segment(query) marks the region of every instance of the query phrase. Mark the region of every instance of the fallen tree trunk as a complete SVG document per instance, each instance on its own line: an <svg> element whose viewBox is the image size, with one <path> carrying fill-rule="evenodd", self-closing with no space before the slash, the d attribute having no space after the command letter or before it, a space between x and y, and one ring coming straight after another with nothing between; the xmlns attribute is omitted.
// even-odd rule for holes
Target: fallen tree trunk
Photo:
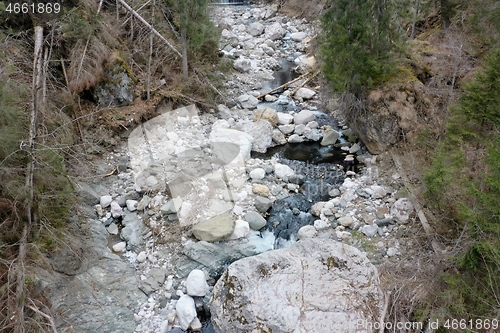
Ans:
<svg viewBox="0 0 500 333"><path fill-rule="evenodd" d="M182 59L182 54L164 37L155 29L143 18L123 0L116 0L124 7L151 31L153 33L165 43L168 47L174 51L174 53Z"/></svg>
<svg viewBox="0 0 500 333"><path fill-rule="evenodd" d="M258 99L259 99L267 95L284 88L302 79L303 79L309 75L311 74L309 73L307 73L300 76L293 80L281 85L278 87L271 90L256 97Z"/></svg>

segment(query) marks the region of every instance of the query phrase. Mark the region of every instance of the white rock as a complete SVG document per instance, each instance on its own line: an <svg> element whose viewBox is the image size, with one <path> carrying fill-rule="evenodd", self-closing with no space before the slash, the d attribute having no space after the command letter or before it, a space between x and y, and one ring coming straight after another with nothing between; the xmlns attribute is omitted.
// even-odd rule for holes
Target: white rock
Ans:
<svg viewBox="0 0 500 333"><path fill-rule="evenodd" d="M251 95L245 94L243 95L242 95L237 98L243 108L250 109L255 109L257 106L259 102L259 100L255 97Z"/></svg>
<svg viewBox="0 0 500 333"><path fill-rule="evenodd" d="M272 95L267 95L264 97L265 101L273 103L271 102L274 102L278 100L278 98ZM271 50L273 49L268 48Z"/></svg>
<svg viewBox="0 0 500 333"><path fill-rule="evenodd" d="M313 129L317 129L319 126L318 122L316 121L312 121L306 124L308 125L305 125L309 128Z"/></svg>
<svg viewBox="0 0 500 333"><path fill-rule="evenodd" d="M318 231L330 228L331 225L329 221L321 219L319 219L314 221L314 226Z"/></svg>
<svg viewBox="0 0 500 333"><path fill-rule="evenodd" d="M390 214L400 222L406 222L409 218L410 214L413 212L414 208L412 204L409 199L405 198L399 198L393 205L390 210Z"/></svg>
<svg viewBox="0 0 500 333"><path fill-rule="evenodd" d="M304 142L304 138L301 136L297 134L292 134L288 139L287 141L290 143L299 143Z"/></svg>
<svg viewBox="0 0 500 333"><path fill-rule="evenodd" d="M202 325L199 319L197 317L195 318L194 318L190 325L190 329L193 331L201 331L202 329Z"/></svg>
<svg viewBox="0 0 500 333"><path fill-rule="evenodd" d="M282 112L278 112L278 123L284 125L291 124L294 118L292 114Z"/></svg>
<svg viewBox="0 0 500 333"><path fill-rule="evenodd" d="M384 198L387 194L387 192L385 188L381 186L377 185L372 185L370 188L372 192L371 194L371 198L375 199L379 199Z"/></svg>
<svg viewBox="0 0 500 333"><path fill-rule="evenodd" d="M282 38L285 33L285 30L279 22L275 22L265 28L265 34L266 38L271 40L274 41Z"/></svg>
<svg viewBox="0 0 500 333"><path fill-rule="evenodd" d="M255 168L257 169L253 169L249 174L250 178L253 180L260 180L264 178L266 174L265 170L261 168Z"/></svg>
<svg viewBox="0 0 500 333"><path fill-rule="evenodd" d="M187 295L182 295L179 299L176 304L176 313L181 329L186 330L188 329L191 323L197 316L195 305L193 298Z"/></svg>
<svg viewBox="0 0 500 333"><path fill-rule="evenodd" d="M303 135L306 129L306 125L302 124L300 124L295 126L294 133L298 135Z"/></svg>
<svg viewBox="0 0 500 333"><path fill-rule="evenodd" d="M167 291L171 289L173 285L173 275L168 275L165 284L165 290L167 290Z"/></svg>
<svg viewBox="0 0 500 333"><path fill-rule="evenodd" d="M348 227L352 225L353 221L351 217L350 216L346 216L338 219L337 222L341 225L345 227Z"/></svg>
<svg viewBox="0 0 500 333"><path fill-rule="evenodd" d="M310 56L302 55L297 58L294 61L297 66L297 71L302 74L304 74L310 72L315 71L317 67L317 62L314 56Z"/></svg>
<svg viewBox="0 0 500 333"><path fill-rule="evenodd" d="M289 166L284 164L276 163L274 167L274 172L276 177L282 179L286 178L295 174L295 173Z"/></svg>
<svg viewBox="0 0 500 333"><path fill-rule="evenodd" d="M116 244L112 246L112 248L114 252L123 252L126 248L126 242L120 242Z"/></svg>
<svg viewBox="0 0 500 333"><path fill-rule="evenodd" d="M295 98L300 99L310 99L317 94L316 93L316 92L308 88L303 87L299 89L298 89L296 93L294 95Z"/></svg>
<svg viewBox="0 0 500 333"><path fill-rule="evenodd" d="M314 113L308 110L303 110L298 113L294 115L294 122L296 125L301 124L306 124L310 122L315 120L315 116Z"/></svg>
<svg viewBox="0 0 500 333"><path fill-rule="evenodd" d="M297 33L292 33L290 36L291 39L296 42L301 42L303 40L307 37L307 33L303 32L295 32Z"/></svg>
<svg viewBox="0 0 500 333"><path fill-rule="evenodd" d="M232 154L232 145L235 144L239 146L239 154L231 161L229 163L239 164L246 160L250 158L251 148L252 150L253 137L249 134L236 130L217 127L216 129L212 128L210 135L210 141L213 149L218 150L220 155L224 156Z"/></svg>
<svg viewBox="0 0 500 333"><path fill-rule="evenodd" d="M250 24L247 28L248 33L253 37L256 37L262 34L265 28L265 26L261 23L257 21Z"/></svg>
<svg viewBox="0 0 500 333"><path fill-rule="evenodd" d="M245 73L251 70L252 69L252 65L250 61L251 60L245 59L240 58L236 60L233 65L234 69L242 73Z"/></svg>
<svg viewBox="0 0 500 333"><path fill-rule="evenodd" d="M128 211L132 212L136 210L137 210L138 201L134 200L126 200L126 204Z"/></svg>
<svg viewBox="0 0 500 333"><path fill-rule="evenodd" d="M282 125L277 128L284 134L287 135L287 134L291 134L294 130L295 129L295 125L291 124L285 124L287 125Z"/></svg>
<svg viewBox="0 0 500 333"><path fill-rule="evenodd" d="M136 258L137 262L142 263L146 261L147 259L147 255L145 251L141 251L137 256Z"/></svg>
<svg viewBox="0 0 500 333"><path fill-rule="evenodd" d="M398 249L394 247L391 247L387 249L387 256L392 257L398 254L399 253Z"/></svg>
<svg viewBox="0 0 500 333"><path fill-rule="evenodd" d="M362 233L366 236L370 238L375 236L378 232L378 226L374 225L365 225L359 229Z"/></svg>
<svg viewBox="0 0 500 333"><path fill-rule="evenodd" d="M300 240L303 239L312 238L316 235L317 231L317 230L314 226L310 225L307 225L300 228L297 234L297 238Z"/></svg>
<svg viewBox="0 0 500 333"><path fill-rule="evenodd" d="M105 195L100 197L100 204L102 208L106 208L109 207L112 201L112 196L108 195Z"/></svg>
<svg viewBox="0 0 500 333"><path fill-rule="evenodd" d="M116 201L112 201L111 204L111 214L113 218L118 218L122 216L123 211L121 207Z"/></svg>
<svg viewBox="0 0 500 333"><path fill-rule="evenodd" d="M326 203L327 202L320 201L312 205L310 210L312 215L316 216L320 216L322 210Z"/></svg>
<svg viewBox="0 0 500 333"><path fill-rule="evenodd" d="M233 240L246 237L250 233L250 229L249 224L248 222L240 219L239 219L235 221L235 227L233 232L231 236L227 238Z"/></svg>
<svg viewBox="0 0 500 333"><path fill-rule="evenodd" d="M187 278L185 283L187 294L190 296L199 296L201 297L206 295L209 291L209 287L206 281L206 277L204 272L200 270L196 269L190 272Z"/></svg>

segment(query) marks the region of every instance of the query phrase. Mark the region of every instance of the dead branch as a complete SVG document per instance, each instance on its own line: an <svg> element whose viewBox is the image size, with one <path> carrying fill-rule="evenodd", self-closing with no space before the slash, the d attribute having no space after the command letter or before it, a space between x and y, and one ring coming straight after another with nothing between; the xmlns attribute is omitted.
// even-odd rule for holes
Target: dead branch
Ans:
<svg viewBox="0 0 500 333"><path fill-rule="evenodd" d="M293 89L291 93L290 92L290 96L293 96L299 89L303 87L311 80L319 74L319 71L317 71L313 74L302 83L300 85Z"/></svg>
<svg viewBox="0 0 500 333"><path fill-rule="evenodd" d="M443 246L438 243L436 239L432 236L434 232L427 219L421 206L418 201L413 189L405 172L403 171L401 162L399 159L399 157L394 154L391 154L395 165L404 182L405 187L408 191L409 196L408 197L417 212L417 215L422 226L427 236L431 241L432 248L437 255L443 253Z"/></svg>
<svg viewBox="0 0 500 333"><path fill-rule="evenodd" d="M298 77L297 78L282 85L269 91L258 96L257 95L257 99L260 99L267 95L284 88L302 79L303 79L309 75L311 74L309 72Z"/></svg>
<svg viewBox="0 0 500 333"><path fill-rule="evenodd" d="M182 56L180 52L164 37L155 29L141 16L126 3L122 0L116 0L121 4L130 12L142 23L148 28L159 38L171 49L173 50L175 54L182 58Z"/></svg>

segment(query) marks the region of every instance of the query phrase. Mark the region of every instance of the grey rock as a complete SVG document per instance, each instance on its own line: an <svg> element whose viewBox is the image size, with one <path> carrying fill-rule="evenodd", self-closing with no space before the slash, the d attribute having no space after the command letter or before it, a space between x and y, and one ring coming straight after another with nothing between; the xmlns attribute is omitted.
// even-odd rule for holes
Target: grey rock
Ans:
<svg viewBox="0 0 500 333"><path fill-rule="evenodd" d="M252 68L252 66L250 60L246 59L242 59L240 58L235 61L233 65L234 69L242 73L245 73L251 70Z"/></svg>
<svg viewBox="0 0 500 333"><path fill-rule="evenodd" d="M107 195L100 197L100 204L102 208L106 208L110 206L113 200L112 197L113 196Z"/></svg>
<svg viewBox="0 0 500 333"><path fill-rule="evenodd" d="M302 124L306 124L310 122L315 120L315 116L314 113L308 110L303 110L298 113L294 115L294 121L295 125Z"/></svg>
<svg viewBox="0 0 500 333"><path fill-rule="evenodd" d="M139 202L137 206L137 210L139 211L143 211L146 207L147 208L151 200L151 198L149 196L145 195Z"/></svg>
<svg viewBox="0 0 500 333"><path fill-rule="evenodd" d="M251 109L255 109L257 106L259 102L259 100L255 97L251 95L245 94L238 97L238 101L241 105L242 107L250 110Z"/></svg>
<svg viewBox="0 0 500 333"><path fill-rule="evenodd" d="M279 145L283 145L287 143L287 140L284 134L278 129L274 129L272 135L272 141L275 143Z"/></svg>
<svg viewBox="0 0 500 333"><path fill-rule="evenodd" d="M299 89L298 89L296 93L294 95L295 98L302 99L310 99L316 95L316 92L308 88L303 87Z"/></svg>
<svg viewBox="0 0 500 333"><path fill-rule="evenodd" d="M272 205L272 201L270 199L260 196L256 196L255 199L255 208L261 213L265 213L270 209Z"/></svg>
<svg viewBox="0 0 500 333"><path fill-rule="evenodd" d="M83 182L78 182L75 187L77 195L81 197L84 201L86 203L89 205L95 205L100 203L100 198L96 191L88 184Z"/></svg>
<svg viewBox="0 0 500 333"><path fill-rule="evenodd" d="M117 235L119 231L118 228L118 226L114 223L112 223L106 228L109 234L112 235Z"/></svg>
<svg viewBox="0 0 500 333"><path fill-rule="evenodd" d="M248 33L253 37L256 37L260 35L264 32L265 26L261 23L257 21L250 24L247 28Z"/></svg>
<svg viewBox="0 0 500 333"><path fill-rule="evenodd" d="M359 144L357 143L354 144L354 146L353 144L349 150L349 153L353 154L358 152L361 148Z"/></svg>
<svg viewBox="0 0 500 333"><path fill-rule="evenodd" d="M339 224L345 227L349 227L353 224L353 220L350 216L346 216L344 217L340 217L337 221Z"/></svg>
<svg viewBox="0 0 500 333"><path fill-rule="evenodd" d="M118 218L122 216L123 211L121 206L115 201L114 201L112 202L111 203L111 214L113 218Z"/></svg>
<svg viewBox="0 0 500 333"><path fill-rule="evenodd" d="M125 251L127 245L126 242L120 242L113 245L112 248L114 252L118 252L119 253Z"/></svg>
<svg viewBox="0 0 500 333"><path fill-rule="evenodd" d="M279 22L275 22L265 28L265 35L267 39L274 41L280 39L284 36L285 32L285 30Z"/></svg>
<svg viewBox="0 0 500 333"><path fill-rule="evenodd" d="M286 177L289 177L295 174L295 173L288 165L279 163L276 163L274 167L274 172L276 177L282 179L289 179Z"/></svg>
<svg viewBox="0 0 500 333"><path fill-rule="evenodd" d="M365 255L355 248L339 242L315 238L301 240L287 248L271 251L255 256L242 259L230 265L228 269L215 285L210 306L212 322L217 332L244 332L271 331L280 333L295 332L298 327L303 327L305 332L329 333L334 332L353 332L353 322L377 322L383 308L383 293L379 284L377 269L372 265Z"/></svg>
<svg viewBox="0 0 500 333"><path fill-rule="evenodd" d="M117 57L112 61L111 61L105 76L101 82L94 88L94 96L99 105L107 107L114 106L123 106L131 104L134 100L135 86L135 80L129 69L129 67L121 57Z"/></svg>
<svg viewBox="0 0 500 333"><path fill-rule="evenodd" d="M340 190L338 189L331 189L333 190L329 191L329 195L334 198L340 196L341 194Z"/></svg>
<svg viewBox="0 0 500 333"><path fill-rule="evenodd" d="M267 222L263 216L256 212L250 211L244 215L243 219L248 222L251 229L253 230L257 230L257 231L261 229L265 226Z"/></svg>
<svg viewBox="0 0 500 333"><path fill-rule="evenodd" d="M152 294L155 291L159 289L163 284L165 280L166 275L166 271L164 269L156 268L152 268L149 274L150 276L140 282L139 287L139 289L143 292L148 296Z"/></svg>
<svg viewBox="0 0 500 333"><path fill-rule="evenodd" d="M379 229L377 225L363 225L359 230L366 236L370 238L375 236L378 232L378 228Z"/></svg>
<svg viewBox="0 0 500 333"><path fill-rule="evenodd" d="M182 204L182 199L178 196L173 199L169 200L166 204L161 207L160 209L161 213L166 215L171 214L177 213L180 208L181 208Z"/></svg>
<svg viewBox="0 0 500 333"><path fill-rule="evenodd" d="M219 241L225 239L233 233L234 229L235 218L231 212L226 212L211 218L207 220L201 222L193 226L192 231L193 235L199 240L211 242Z"/></svg>
<svg viewBox="0 0 500 333"><path fill-rule="evenodd" d="M390 210L390 214L401 223L408 221L410 215L414 210L414 208L412 204L409 199L405 198L401 198L396 201L393 205Z"/></svg>
<svg viewBox="0 0 500 333"><path fill-rule="evenodd" d="M297 235L298 240L308 239L309 238L313 238L317 233L317 229L312 225L307 225L302 227L301 227L298 232Z"/></svg>
<svg viewBox="0 0 500 333"><path fill-rule="evenodd" d="M323 138L321 142L322 147L323 146L332 145L336 143L339 137L339 133L336 131L332 129L327 129L323 134Z"/></svg>
<svg viewBox="0 0 500 333"><path fill-rule="evenodd" d="M297 42L301 42L307 37L307 33L303 32L298 32L290 34L290 38L294 41Z"/></svg>
<svg viewBox="0 0 500 333"><path fill-rule="evenodd" d="M392 219L387 219L383 218L385 219L380 219L375 221L375 222L379 227L383 227L391 225L396 224L394 220Z"/></svg>
<svg viewBox="0 0 500 333"><path fill-rule="evenodd" d="M264 153L266 152L268 148L272 145L273 129L272 125L268 121L260 119L260 120L245 124L242 129L246 133L251 135L253 139L252 150L257 152Z"/></svg>
<svg viewBox="0 0 500 333"><path fill-rule="evenodd" d="M126 200L126 205L129 212L133 212L133 211L137 210L137 208L138 202L135 200Z"/></svg>
<svg viewBox="0 0 500 333"><path fill-rule="evenodd" d="M279 112L278 115L278 123L284 125L291 124L294 118L293 115L289 114L290 113Z"/></svg>
<svg viewBox="0 0 500 333"><path fill-rule="evenodd" d="M302 175L295 174L293 175L288 176L288 182L292 184L299 185L299 186L304 184L304 176Z"/></svg>
<svg viewBox="0 0 500 333"><path fill-rule="evenodd" d="M189 243L184 246L183 253L190 259L187 261L180 261L176 264L179 277L185 277L194 269L199 269L206 270L211 277L219 276L228 265L233 262L244 257L244 255L237 248L231 247L223 243L218 243L216 244L203 241L201 241L194 243Z"/></svg>

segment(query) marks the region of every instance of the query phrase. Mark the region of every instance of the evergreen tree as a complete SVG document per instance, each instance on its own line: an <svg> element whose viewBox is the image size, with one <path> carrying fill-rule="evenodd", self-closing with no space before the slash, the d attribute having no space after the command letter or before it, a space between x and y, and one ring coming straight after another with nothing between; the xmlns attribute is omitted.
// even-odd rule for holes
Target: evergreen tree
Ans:
<svg viewBox="0 0 500 333"><path fill-rule="evenodd" d="M347 0L335 0L322 18L321 53L323 64L323 73L335 91L356 90L362 87L370 87L384 81L394 68L394 58L393 47L396 36L395 29L391 25L391 17L389 1L385 0L361 0L357 1Z"/></svg>

